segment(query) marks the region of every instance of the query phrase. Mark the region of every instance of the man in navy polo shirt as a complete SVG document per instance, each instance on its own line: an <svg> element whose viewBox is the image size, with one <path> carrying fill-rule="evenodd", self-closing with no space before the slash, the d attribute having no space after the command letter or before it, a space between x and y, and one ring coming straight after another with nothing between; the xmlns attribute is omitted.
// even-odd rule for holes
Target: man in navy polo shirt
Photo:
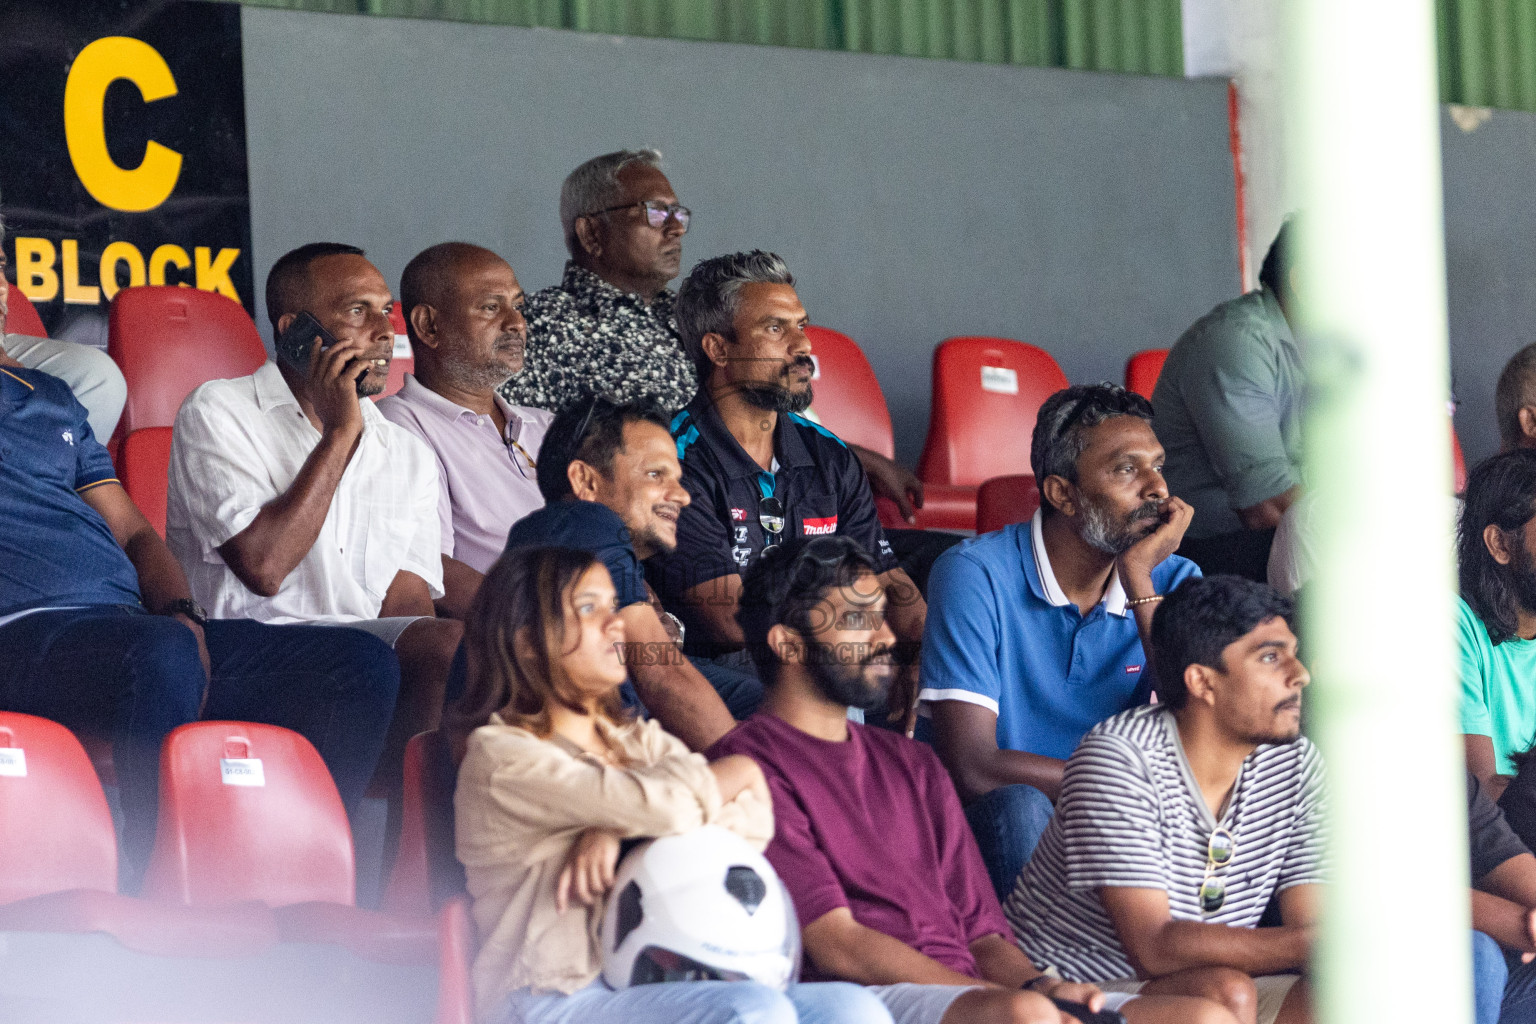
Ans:
<svg viewBox="0 0 1536 1024"><path fill-rule="evenodd" d="M175 727L202 718L255 721L292 728L316 744L349 808L362 797L380 754L399 684L398 664L388 646L363 631L306 626L270 626L243 620L206 621L174 556L117 482L109 457L90 429L86 411L63 382L42 372L26 369L0 351L0 644L7 654L0 676L0 709L56 719L72 729L110 734L124 813L124 876L129 887L147 862L156 822L160 741Z"/></svg>
<svg viewBox="0 0 1536 1024"><path fill-rule="evenodd" d="M675 314L684 346L698 369L700 393L671 423L686 487L692 499L680 518L676 551L650 559L651 576L665 606L681 615L687 626L691 652L714 656L742 650L744 638L736 617L742 574L763 550L790 536L840 535L853 539L870 554L889 599L886 615L901 650L910 660L893 688L889 712L899 724L907 720L916 691L915 647L920 641L927 606L905 571L899 568L878 519L868 480L856 456L832 433L800 416L812 402L810 343L804 329L808 320L785 262L775 254L756 251L712 258L697 264L679 288Z"/></svg>
<svg viewBox="0 0 1536 1024"><path fill-rule="evenodd" d="M1148 699L1154 684L1145 651L1157 602L1183 579L1200 574L1195 564L1174 554L1194 511L1168 491L1162 476L1163 450L1151 428L1151 403L1115 384L1070 387L1050 397L1041 408L1032 436L1031 463L1043 499L1033 520L974 538L946 552L936 563L928 586L932 604L922 650L923 712L930 717L937 752L953 776L998 892L1005 895L1049 822L1067 758L1091 726Z"/></svg>

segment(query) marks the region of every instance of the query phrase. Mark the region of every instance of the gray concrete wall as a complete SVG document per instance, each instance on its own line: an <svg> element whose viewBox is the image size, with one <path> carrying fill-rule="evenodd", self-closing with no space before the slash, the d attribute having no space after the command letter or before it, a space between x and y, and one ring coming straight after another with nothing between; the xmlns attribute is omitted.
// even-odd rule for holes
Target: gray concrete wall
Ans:
<svg viewBox="0 0 1536 1024"><path fill-rule="evenodd" d="M899 457L914 463L926 430L931 349L946 336L975 332L1020 338L1052 351L1072 381L1121 380L1125 358L1136 349L1168 346L1200 313L1239 290L1224 82L1094 74L889 57L245 8L243 22L254 258L258 284L278 255L304 242L328 238L363 245L392 282L417 250L452 237L476 241L506 255L529 290L557 282L564 257L556 210L560 181L573 166L592 155L622 147L658 146L681 200L696 212L683 263L741 248L770 247L788 258L813 321L850 333L868 352L892 408Z"/></svg>
<svg viewBox="0 0 1536 1024"><path fill-rule="evenodd" d="M1467 132L1447 114L1442 125L1451 364L1456 392L1461 404L1455 421L1469 463L1494 452L1499 444L1492 397L1500 369L1513 353L1536 340L1536 186L1536 114L1500 110ZM1390 301L1391 254L1385 256L1383 270L1383 301Z"/></svg>

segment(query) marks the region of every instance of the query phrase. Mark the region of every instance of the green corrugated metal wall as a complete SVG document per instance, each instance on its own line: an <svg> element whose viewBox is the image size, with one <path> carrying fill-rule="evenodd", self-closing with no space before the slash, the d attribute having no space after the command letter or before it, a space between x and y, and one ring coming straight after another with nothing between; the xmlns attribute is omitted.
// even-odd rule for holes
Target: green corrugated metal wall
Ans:
<svg viewBox="0 0 1536 1024"><path fill-rule="evenodd" d="M1536 111L1536 0L1437 0L1440 50L1441 95L1448 102Z"/></svg>
<svg viewBox="0 0 1536 1024"><path fill-rule="evenodd" d="M1167 75L1182 75L1181 0L241 0L254 5L321 11L358 13L560 28L616 34L766 44L1040 66Z"/></svg>
<svg viewBox="0 0 1536 1024"><path fill-rule="evenodd" d="M764 44L1079 69L1167 75L1183 74L1180 0L240 0L262 6L560 28L605 33ZM1439 28L1441 97L1448 102L1536 111L1536 0L1436 0Z"/></svg>

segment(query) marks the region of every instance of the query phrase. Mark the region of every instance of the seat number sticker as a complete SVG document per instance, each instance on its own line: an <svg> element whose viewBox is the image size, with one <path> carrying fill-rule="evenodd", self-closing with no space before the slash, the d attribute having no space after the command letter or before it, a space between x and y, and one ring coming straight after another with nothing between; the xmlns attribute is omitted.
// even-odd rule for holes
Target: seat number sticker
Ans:
<svg viewBox="0 0 1536 1024"><path fill-rule="evenodd" d="M265 783L262 760L253 758L220 758L220 765L223 784L233 786L264 787Z"/></svg>
<svg viewBox="0 0 1536 1024"><path fill-rule="evenodd" d="M20 748L0 748L0 777L23 777L27 776L26 760L24 750Z"/></svg>
<svg viewBox="0 0 1536 1024"><path fill-rule="evenodd" d="M1015 395L1019 394L1017 371L1011 368L990 366L981 366L981 386L984 391L1003 394Z"/></svg>

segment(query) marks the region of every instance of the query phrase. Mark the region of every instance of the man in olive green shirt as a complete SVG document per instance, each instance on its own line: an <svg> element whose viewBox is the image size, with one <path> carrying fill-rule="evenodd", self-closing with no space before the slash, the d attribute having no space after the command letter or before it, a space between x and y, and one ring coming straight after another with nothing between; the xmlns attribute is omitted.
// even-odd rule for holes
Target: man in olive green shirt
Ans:
<svg viewBox="0 0 1536 1024"><path fill-rule="evenodd" d="M1208 573L1236 573L1264 583L1271 541L1277 524L1301 492L1301 398L1305 375L1287 312L1293 301L1289 280L1292 227L1286 222L1262 265L1260 289L1219 305L1185 332L1170 351L1153 396L1154 429L1166 452L1164 472L1169 488L1193 506L1195 514L1180 550Z"/></svg>

